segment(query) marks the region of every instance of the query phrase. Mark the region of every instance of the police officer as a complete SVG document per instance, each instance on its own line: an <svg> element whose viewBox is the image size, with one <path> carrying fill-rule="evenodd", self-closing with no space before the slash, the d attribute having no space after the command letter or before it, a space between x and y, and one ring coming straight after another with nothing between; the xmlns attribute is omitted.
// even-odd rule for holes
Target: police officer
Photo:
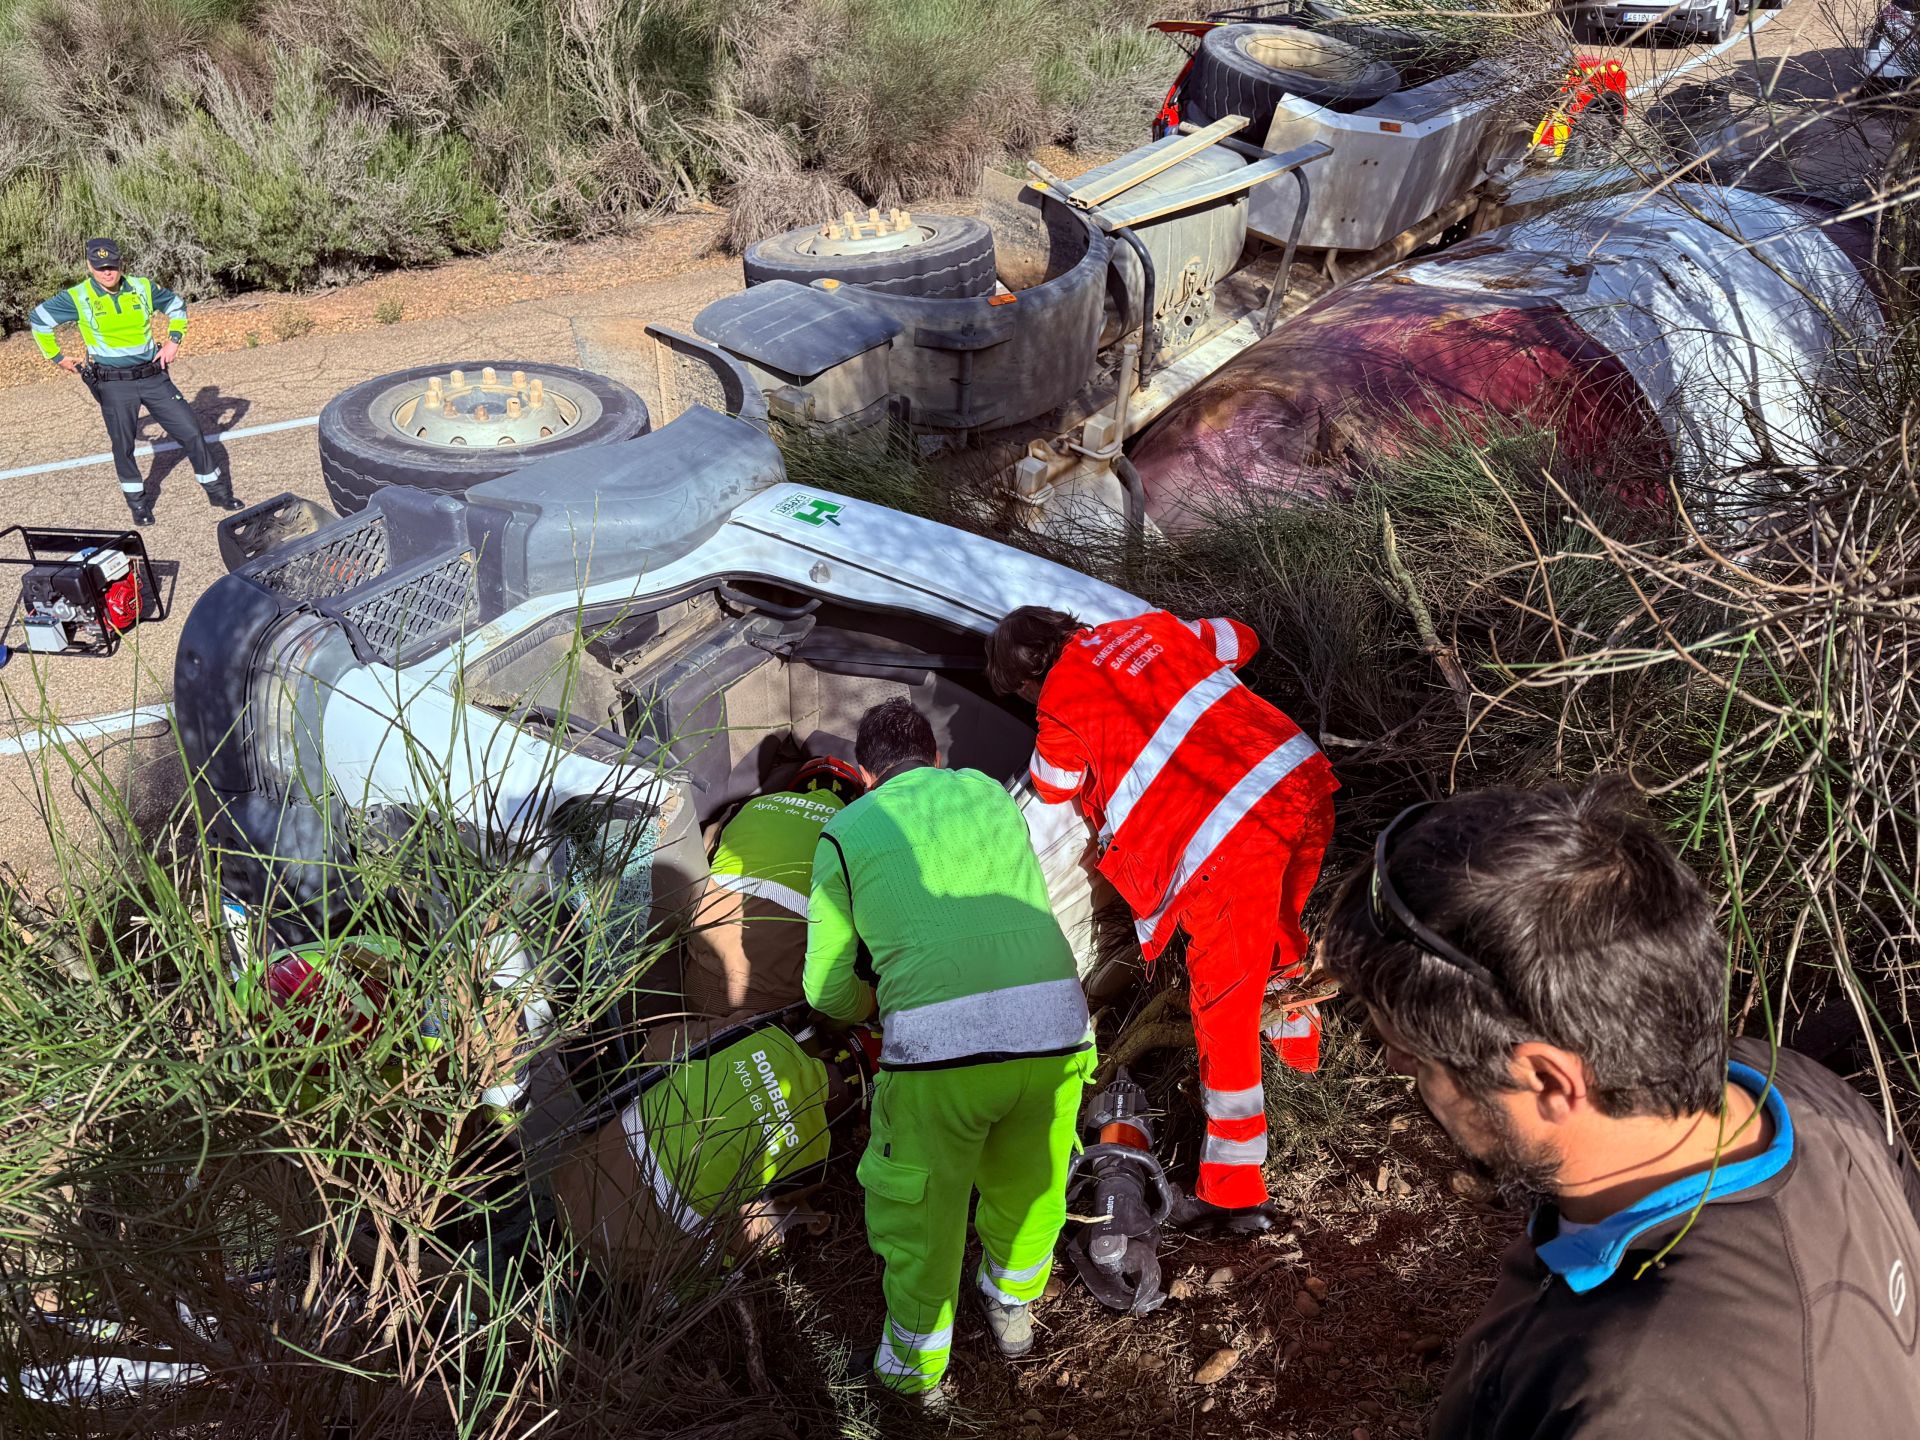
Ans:
<svg viewBox="0 0 1920 1440"><path fill-rule="evenodd" d="M154 524L153 501L133 456L136 425L143 406L158 420L169 436L186 451L211 506L224 512L242 509L210 455L197 419L167 372L187 328L184 302L173 292L147 278L123 275L120 248L113 239L93 238L85 246L89 278L43 301L31 313L31 328L46 358L87 380L105 418L122 493L138 525ZM88 369L62 353L54 329L67 322L78 324L92 366ZM151 328L156 306L168 319L168 339L156 345Z"/></svg>

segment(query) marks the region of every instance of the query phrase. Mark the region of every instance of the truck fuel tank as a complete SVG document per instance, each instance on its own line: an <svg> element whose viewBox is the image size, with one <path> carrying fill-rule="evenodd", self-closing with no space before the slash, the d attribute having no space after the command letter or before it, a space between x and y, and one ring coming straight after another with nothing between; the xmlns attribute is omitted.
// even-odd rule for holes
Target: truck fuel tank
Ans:
<svg viewBox="0 0 1920 1440"><path fill-rule="evenodd" d="M1613 479L1629 503L1660 505L1674 472L1712 503L1734 502L1760 481L1724 479L1770 455L1774 465L1812 461L1825 439L1817 389L1841 381L1858 341L1878 333L1881 316L1851 251L1854 237L1810 206L1733 189L1683 184L1658 197L1631 194L1582 199L1336 291L1228 363L1168 410L1134 449L1151 516L1165 528L1194 524L1209 499L1243 487L1325 497L1373 461L1392 457L1412 434L1461 419L1499 418L1551 426L1567 461Z"/></svg>

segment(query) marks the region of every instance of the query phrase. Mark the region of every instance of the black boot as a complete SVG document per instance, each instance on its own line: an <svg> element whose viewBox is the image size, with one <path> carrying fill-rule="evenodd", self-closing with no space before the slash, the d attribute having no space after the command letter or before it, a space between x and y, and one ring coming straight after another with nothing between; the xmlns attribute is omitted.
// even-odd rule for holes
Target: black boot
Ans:
<svg viewBox="0 0 1920 1440"><path fill-rule="evenodd" d="M1176 1198L1166 1222L1177 1229L1217 1236L1248 1236L1266 1233L1280 1227L1284 1216L1270 1201L1254 1206L1232 1208L1216 1206L1195 1196L1183 1195Z"/></svg>
<svg viewBox="0 0 1920 1440"><path fill-rule="evenodd" d="M201 482L209 504L216 509L229 512L239 511L245 508L244 503L236 499L232 493L230 480L223 476L215 480Z"/></svg>
<svg viewBox="0 0 1920 1440"><path fill-rule="evenodd" d="M144 489L138 492L122 492L136 525L142 527L152 526L155 522L152 496Z"/></svg>

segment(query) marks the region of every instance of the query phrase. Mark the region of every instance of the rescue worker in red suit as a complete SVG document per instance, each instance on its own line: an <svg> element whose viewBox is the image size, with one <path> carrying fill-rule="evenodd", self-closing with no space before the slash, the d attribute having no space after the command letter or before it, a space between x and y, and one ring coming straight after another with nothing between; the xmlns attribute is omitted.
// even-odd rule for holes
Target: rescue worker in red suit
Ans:
<svg viewBox="0 0 1920 1440"><path fill-rule="evenodd" d="M1295 722L1240 683L1235 673L1259 648L1251 629L1232 619L1185 621L1162 611L1090 626L1057 610L1024 606L1005 617L987 643L988 676L1000 693L1017 693L1037 705L1038 731L1030 781L1048 803L1074 802L1099 835L1099 868L1129 905L1148 965L1183 930L1207 1129L1196 1188L1172 1216L1176 1223L1257 1234L1275 1222L1262 1169L1267 1142L1260 1042L1263 1034L1284 1062L1306 1072L1319 1066L1319 1017L1310 1007L1262 1030L1263 1001L1304 973L1307 945L1300 918L1332 834L1335 781L1329 763Z"/></svg>

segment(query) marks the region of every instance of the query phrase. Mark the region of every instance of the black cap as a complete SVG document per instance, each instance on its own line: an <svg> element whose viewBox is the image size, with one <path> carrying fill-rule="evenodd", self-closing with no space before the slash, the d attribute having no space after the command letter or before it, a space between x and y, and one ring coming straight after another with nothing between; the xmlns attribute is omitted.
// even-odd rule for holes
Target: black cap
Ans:
<svg viewBox="0 0 1920 1440"><path fill-rule="evenodd" d="M95 269L110 269L119 267L122 259L119 245L114 239L97 237L86 241L85 250L88 265Z"/></svg>

